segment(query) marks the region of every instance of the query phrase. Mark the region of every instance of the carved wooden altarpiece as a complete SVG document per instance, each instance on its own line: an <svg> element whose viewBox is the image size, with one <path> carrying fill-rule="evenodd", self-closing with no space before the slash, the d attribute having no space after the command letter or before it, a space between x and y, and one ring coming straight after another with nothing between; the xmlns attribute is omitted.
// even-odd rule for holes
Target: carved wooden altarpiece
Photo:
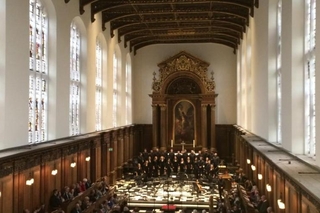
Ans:
<svg viewBox="0 0 320 213"><path fill-rule="evenodd" d="M184 51L183 51L157 65L159 68L159 77L156 79L156 72L154 75L152 88L154 92L149 96L152 98L153 118L153 147L159 147L162 149L167 149L172 146L175 149L180 149L183 147L187 149L199 149L216 148L215 135L215 84L212 71L210 79L208 76L208 63L197 58Z"/></svg>

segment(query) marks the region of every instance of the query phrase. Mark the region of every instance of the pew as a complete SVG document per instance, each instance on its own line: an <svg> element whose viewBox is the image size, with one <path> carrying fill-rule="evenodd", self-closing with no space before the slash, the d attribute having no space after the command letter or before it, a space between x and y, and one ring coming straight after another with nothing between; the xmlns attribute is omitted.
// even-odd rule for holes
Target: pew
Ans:
<svg viewBox="0 0 320 213"><path fill-rule="evenodd" d="M242 203L245 209L245 212L248 213L258 213L258 211L251 202L244 187L239 184L238 183L237 187L240 197Z"/></svg>

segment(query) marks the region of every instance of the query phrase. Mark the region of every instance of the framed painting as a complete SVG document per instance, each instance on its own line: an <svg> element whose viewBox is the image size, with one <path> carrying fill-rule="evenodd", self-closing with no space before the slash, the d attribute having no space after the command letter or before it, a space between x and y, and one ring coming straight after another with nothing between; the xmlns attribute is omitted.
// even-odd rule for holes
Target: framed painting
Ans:
<svg viewBox="0 0 320 213"><path fill-rule="evenodd" d="M194 105L190 102L186 100L184 100L177 102L177 103L174 107L174 111L173 109L174 114L173 118L174 124L173 123L174 131L174 143L176 144L180 144L183 142L186 144L192 144L194 139L195 139L195 109Z"/></svg>

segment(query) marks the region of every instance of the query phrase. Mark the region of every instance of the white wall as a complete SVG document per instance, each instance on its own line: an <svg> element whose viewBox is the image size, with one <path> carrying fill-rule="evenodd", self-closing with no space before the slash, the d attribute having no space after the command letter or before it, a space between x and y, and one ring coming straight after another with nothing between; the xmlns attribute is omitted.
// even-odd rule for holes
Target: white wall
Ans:
<svg viewBox="0 0 320 213"><path fill-rule="evenodd" d="M276 16L277 0L273 0L271 1L264 1L260 3L259 8L255 8L255 17L250 19L250 26L246 31L244 38L237 52L238 56L237 62L238 82L238 108L237 110L239 114L237 120L238 124L252 132L271 142L275 142L277 130L277 121L276 76L276 52L277 54Z"/></svg>
<svg viewBox="0 0 320 213"><path fill-rule="evenodd" d="M1 37L0 46L1 47L0 54L1 61L0 78L0 91L1 95L0 102L1 102L0 107L1 112L0 116L0 149L17 146L28 141L28 110L27 106L28 100L28 89L27 91L29 81L28 68L29 59L28 57L29 45L28 41L29 31L29 15L28 11L29 6L28 1L9 0L0 3L1 10L5 10L5 13L1 15L0 28ZM27 7L27 10L22 9Z"/></svg>
<svg viewBox="0 0 320 213"><path fill-rule="evenodd" d="M138 50L133 60L133 92L134 96L133 101L133 123L141 123L152 124L152 110L151 105L152 101L149 96L152 92L151 85L152 87L153 72L158 73L159 67L156 65L173 56L181 51L185 51L196 57L209 63L208 72L214 71L214 75L216 86L215 92L218 94L216 108L216 124L236 124L236 56L231 48L217 44L181 44L179 45L156 45L148 46Z"/></svg>

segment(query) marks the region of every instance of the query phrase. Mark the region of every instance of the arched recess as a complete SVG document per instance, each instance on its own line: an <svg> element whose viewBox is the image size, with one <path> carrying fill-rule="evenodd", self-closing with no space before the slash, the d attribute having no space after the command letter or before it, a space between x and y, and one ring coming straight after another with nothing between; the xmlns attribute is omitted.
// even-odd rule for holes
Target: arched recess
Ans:
<svg viewBox="0 0 320 213"><path fill-rule="evenodd" d="M167 149L171 147L175 149L199 149L216 148L215 135L215 88L213 73L211 73L211 78L208 78L208 63L197 58L184 51L183 51L159 64L159 75L156 79L156 72L154 75L152 88L154 92L149 96L152 98L153 128L153 147L159 147L162 149Z"/></svg>

